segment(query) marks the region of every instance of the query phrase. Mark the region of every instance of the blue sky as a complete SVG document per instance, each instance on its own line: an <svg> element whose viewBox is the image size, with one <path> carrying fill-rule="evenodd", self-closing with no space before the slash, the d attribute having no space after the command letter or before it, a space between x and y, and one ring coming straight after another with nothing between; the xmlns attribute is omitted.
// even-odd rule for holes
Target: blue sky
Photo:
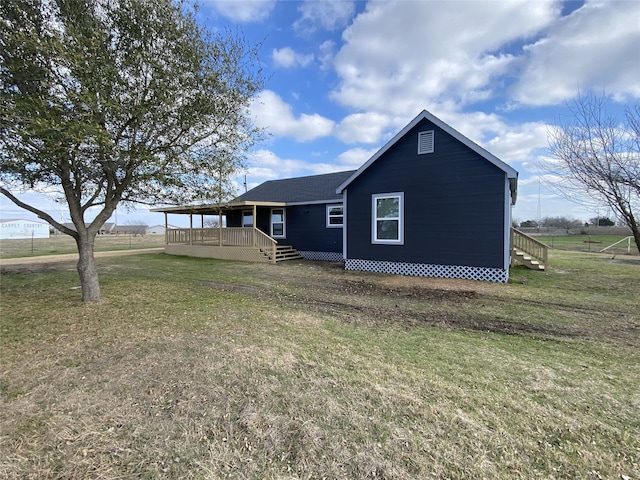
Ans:
<svg viewBox="0 0 640 480"><path fill-rule="evenodd" d="M246 176L249 189L267 180L356 169L425 108L519 171L519 195L512 215L519 221L559 215L585 220L595 216L611 214L604 208L585 208L556 197L545 185L556 180L540 177L537 166L545 152L548 128L566 112L565 104L580 90L612 95L611 107L621 110L640 99L640 1L611 1L561 2L541 0L352 2L348 1L202 1L198 19L213 30L239 26L249 43L261 42L260 56L268 81L265 89L250 107L253 120L270 134L251 154ZM163 215L141 209L131 212L118 209L118 222L156 224L164 222ZM2 218L33 218L1 198ZM37 200L59 219L65 210L42 196ZM244 174L238 178L238 193L243 193Z"/></svg>

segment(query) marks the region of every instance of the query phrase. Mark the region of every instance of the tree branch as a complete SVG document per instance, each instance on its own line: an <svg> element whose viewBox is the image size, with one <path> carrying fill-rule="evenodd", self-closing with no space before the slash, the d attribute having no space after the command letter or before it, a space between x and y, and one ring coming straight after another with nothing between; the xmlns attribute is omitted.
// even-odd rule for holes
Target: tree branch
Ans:
<svg viewBox="0 0 640 480"><path fill-rule="evenodd" d="M55 219L45 212L30 205L22 201L16 197L9 191L3 187L0 187L0 192L17 206L37 215L37 217L46 221L60 231L75 238L77 237L77 232L56 221Z"/></svg>

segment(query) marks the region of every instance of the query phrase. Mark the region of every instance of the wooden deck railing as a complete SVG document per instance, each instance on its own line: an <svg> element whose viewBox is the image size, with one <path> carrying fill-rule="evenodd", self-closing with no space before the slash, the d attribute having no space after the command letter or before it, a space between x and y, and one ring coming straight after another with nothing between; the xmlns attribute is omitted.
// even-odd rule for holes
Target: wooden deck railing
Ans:
<svg viewBox="0 0 640 480"><path fill-rule="evenodd" d="M211 228L196 228L192 229L186 228L180 228L176 229L167 229L167 237L166 244L205 244L214 245L219 243L219 229Z"/></svg>
<svg viewBox="0 0 640 480"><path fill-rule="evenodd" d="M511 244L513 248L526 253L539 260L543 266L547 266L548 258L548 251L549 247L545 244L526 234L514 228L511 228Z"/></svg>
<svg viewBox="0 0 640 480"><path fill-rule="evenodd" d="M228 227L226 228L180 228L167 230L166 241L167 244L205 245L259 248L275 262L275 258L277 241L272 238L257 228L235 227Z"/></svg>
<svg viewBox="0 0 640 480"><path fill-rule="evenodd" d="M262 251L268 255L272 263L276 264L276 259L277 241L260 230L254 228L255 236L255 243Z"/></svg>

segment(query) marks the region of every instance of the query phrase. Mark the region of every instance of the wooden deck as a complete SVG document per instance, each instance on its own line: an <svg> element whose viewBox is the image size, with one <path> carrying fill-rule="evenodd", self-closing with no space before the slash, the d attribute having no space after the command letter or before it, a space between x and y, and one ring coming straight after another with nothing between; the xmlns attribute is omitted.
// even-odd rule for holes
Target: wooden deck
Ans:
<svg viewBox="0 0 640 480"><path fill-rule="evenodd" d="M303 257L291 246L278 245L277 241L256 228L247 228L233 227L231 228L188 228L170 229L166 231L165 253L173 255L180 255L203 258L213 258L229 260L237 260L253 262L271 263Z"/></svg>

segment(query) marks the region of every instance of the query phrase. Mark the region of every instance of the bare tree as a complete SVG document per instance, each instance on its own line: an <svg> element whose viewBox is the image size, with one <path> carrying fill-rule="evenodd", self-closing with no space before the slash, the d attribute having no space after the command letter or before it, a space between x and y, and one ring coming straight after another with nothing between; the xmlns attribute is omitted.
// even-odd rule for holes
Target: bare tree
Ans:
<svg viewBox="0 0 640 480"><path fill-rule="evenodd" d="M580 94L568 106L568 121L560 122L549 131L548 139L550 156L541 165L541 172L555 180L549 186L557 193L575 203L590 206L594 204L606 205L613 209L631 230L640 253L640 228L637 217L640 207L640 105L626 109L624 119L609 114L607 109L608 97L604 95Z"/></svg>

